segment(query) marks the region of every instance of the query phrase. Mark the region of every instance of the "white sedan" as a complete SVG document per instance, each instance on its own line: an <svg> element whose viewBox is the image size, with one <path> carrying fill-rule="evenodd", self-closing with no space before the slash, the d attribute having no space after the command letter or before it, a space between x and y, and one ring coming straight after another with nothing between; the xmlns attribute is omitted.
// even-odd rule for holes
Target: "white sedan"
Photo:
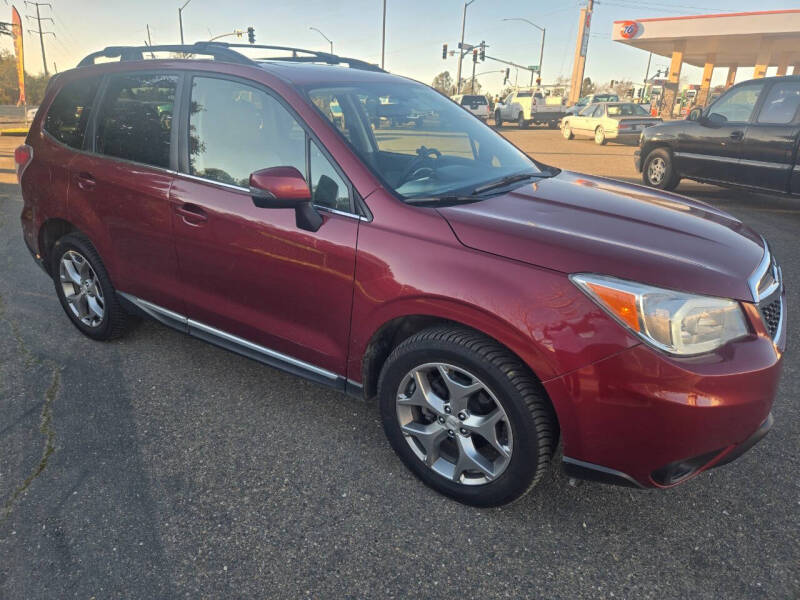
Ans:
<svg viewBox="0 0 800 600"><path fill-rule="evenodd" d="M570 115L563 118L561 123L562 133L565 139L573 139L575 135L582 135L593 137L597 144L604 144L610 139L624 140L628 139L633 140L637 139L643 129L661 122L662 118L652 117L640 104L621 102L605 102L590 104L576 115Z"/></svg>

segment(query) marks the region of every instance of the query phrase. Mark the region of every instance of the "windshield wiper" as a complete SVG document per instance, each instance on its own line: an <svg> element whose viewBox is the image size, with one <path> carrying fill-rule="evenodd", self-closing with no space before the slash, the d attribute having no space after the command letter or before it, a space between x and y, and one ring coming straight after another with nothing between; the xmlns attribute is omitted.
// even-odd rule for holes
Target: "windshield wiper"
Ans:
<svg viewBox="0 0 800 600"><path fill-rule="evenodd" d="M538 177L547 177L548 175L544 173L522 173L520 174L510 175L475 188L472 192L472 194L479 194L493 189L503 187L518 182L524 181L531 178Z"/></svg>
<svg viewBox="0 0 800 600"><path fill-rule="evenodd" d="M485 199L484 198L472 195L440 195L442 196L419 197L414 197L405 199L405 203L417 206L449 206L480 201Z"/></svg>

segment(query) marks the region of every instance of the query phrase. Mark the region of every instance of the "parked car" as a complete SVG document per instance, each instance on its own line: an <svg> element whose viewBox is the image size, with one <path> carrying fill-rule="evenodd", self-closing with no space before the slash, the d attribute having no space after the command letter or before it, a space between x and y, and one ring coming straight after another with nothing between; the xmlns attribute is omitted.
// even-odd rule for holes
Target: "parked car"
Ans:
<svg viewBox="0 0 800 600"><path fill-rule="evenodd" d="M644 129L661 122L661 118L650 116L647 110L638 104L617 102L611 103L602 102L591 104L577 115L568 116L563 118L561 124L563 137L569 141L576 135L592 136L597 144L604 145L609 140L631 141L637 139Z"/></svg>
<svg viewBox="0 0 800 600"><path fill-rule="evenodd" d="M670 190L676 188L682 178L723 185L743 187L761 191L800 195L800 157L797 152L800 141L800 75L751 80L733 86L706 109L694 108L686 120L667 122L645 130L640 137L640 148L635 155L635 164L645 183L653 187Z"/></svg>
<svg viewBox="0 0 800 600"><path fill-rule="evenodd" d="M763 238L735 218L697 201L621 182L563 171L534 160L431 88L360 61L297 49L287 58L280 47L253 46L260 60L246 58L247 46L203 43L185 46L113 47L92 54L50 80L39 117L14 155L24 203L21 215L24 242L48 276L68 319L83 335L102 342L125 334L132 314L146 315L187 334L334 389L377 402L386 436L403 463L427 485L464 503L490 507L512 501L540 481L560 444L565 468L572 475L638 487L670 487L740 456L768 431L787 335L781 270ZM368 112L388 96L411 112L430 114L435 129L373 129ZM159 51L195 59L144 60Z"/></svg>
<svg viewBox="0 0 800 600"><path fill-rule="evenodd" d="M552 128L557 128L560 120L564 115L564 97L548 97L540 92L531 90L518 90L509 93L503 101L496 104L494 110L494 119L496 127L501 127L504 122L516 122L520 128L525 128L532 124L545 124Z"/></svg>
<svg viewBox="0 0 800 600"><path fill-rule="evenodd" d="M589 105L591 104L603 102L617 102L620 100L617 94L605 93L600 93L596 94L590 94L582 97L573 105L565 109L566 115L576 115Z"/></svg>
<svg viewBox="0 0 800 600"><path fill-rule="evenodd" d="M452 100L483 121L486 122L489 116L489 104L485 95L471 95L461 94L451 97Z"/></svg>

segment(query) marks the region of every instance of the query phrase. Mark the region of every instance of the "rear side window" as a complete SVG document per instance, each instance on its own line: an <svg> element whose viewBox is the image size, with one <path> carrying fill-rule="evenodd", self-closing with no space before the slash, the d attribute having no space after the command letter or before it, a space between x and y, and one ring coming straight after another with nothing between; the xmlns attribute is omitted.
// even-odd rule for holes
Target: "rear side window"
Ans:
<svg viewBox="0 0 800 600"><path fill-rule="evenodd" d="M800 82L796 81L788 81L784 82L776 83L771 89L760 112L758 119L758 123L773 124L787 124L792 122L795 118L800 107Z"/></svg>
<svg viewBox="0 0 800 600"><path fill-rule="evenodd" d="M96 136L96 151L102 154L163 168L169 167L171 129L175 95L178 79L177 75L149 74L117 74L109 79L98 117Z"/></svg>
<svg viewBox="0 0 800 600"><path fill-rule="evenodd" d="M73 148L80 149L83 145L83 139L99 83L99 78L77 80L67 83L58 93L50 107L44 121L44 130L59 141Z"/></svg>

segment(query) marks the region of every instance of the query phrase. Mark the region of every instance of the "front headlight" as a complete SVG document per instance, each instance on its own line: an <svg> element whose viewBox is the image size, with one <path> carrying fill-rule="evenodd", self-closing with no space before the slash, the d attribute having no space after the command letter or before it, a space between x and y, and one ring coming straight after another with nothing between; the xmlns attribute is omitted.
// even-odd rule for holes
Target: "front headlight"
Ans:
<svg viewBox="0 0 800 600"><path fill-rule="evenodd" d="M695 295L659 288L606 276L587 274L570 275L571 280L593 300L618 321L647 342L668 353L685 356L710 352L730 341L748 334L748 329L742 308L736 300Z"/></svg>

